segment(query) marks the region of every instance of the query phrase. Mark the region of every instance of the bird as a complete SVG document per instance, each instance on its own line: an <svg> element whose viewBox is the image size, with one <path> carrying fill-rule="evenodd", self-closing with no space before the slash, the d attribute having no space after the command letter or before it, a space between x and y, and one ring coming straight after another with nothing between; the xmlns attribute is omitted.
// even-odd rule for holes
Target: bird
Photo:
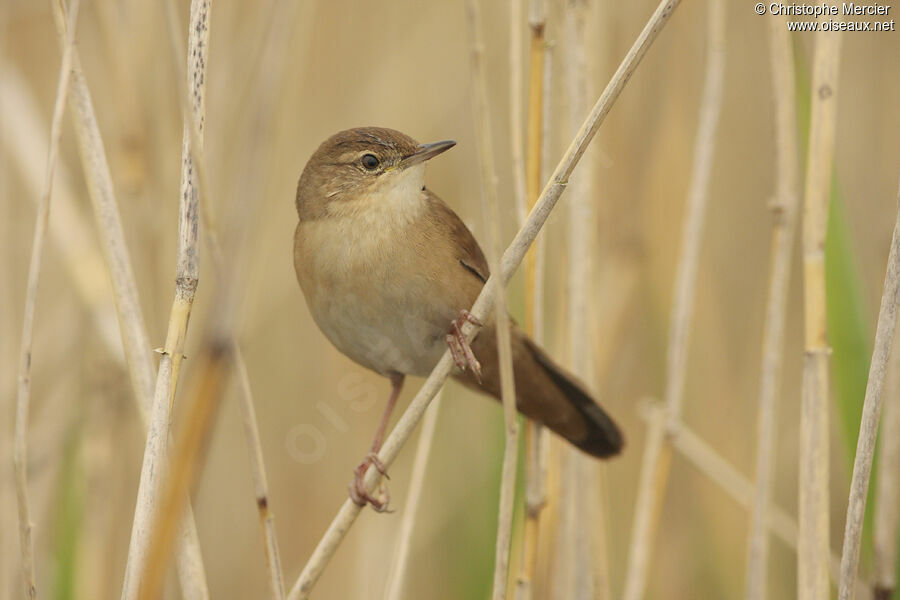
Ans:
<svg viewBox="0 0 900 600"><path fill-rule="evenodd" d="M363 486L363 478L370 465L386 473L377 455L406 376L426 377L449 346L455 362L453 377L472 389L500 399L500 378L494 315L480 322L468 312L489 277L488 263L473 234L447 203L425 185L425 163L456 145L452 140L421 144L402 132L382 127L359 127L338 132L323 142L307 161L297 185L296 205L299 221L294 234L293 256L296 276L312 318L331 343L351 360L391 380L391 392L368 454L355 470L349 495L356 504L386 511L385 495L375 497ZM510 319L517 411L545 426L591 456L605 459L621 452L624 442L622 432L607 412L593 399L582 383L555 362ZM470 345L460 330L466 320L483 327Z"/></svg>

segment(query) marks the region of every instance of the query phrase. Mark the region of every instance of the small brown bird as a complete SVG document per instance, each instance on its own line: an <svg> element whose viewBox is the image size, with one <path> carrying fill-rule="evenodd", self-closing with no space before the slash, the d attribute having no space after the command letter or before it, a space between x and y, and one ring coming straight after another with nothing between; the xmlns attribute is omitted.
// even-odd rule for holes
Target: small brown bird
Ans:
<svg viewBox="0 0 900 600"><path fill-rule="evenodd" d="M427 376L449 345L458 369L453 375L467 385L500 399L500 386L496 334L491 317L470 347L459 330L464 320L474 320L467 310L478 296L489 275L486 259L467 226L440 198L425 187L425 161L455 146L452 140L421 145L403 133L391 129L370 127L345 130L326 140L310 158L300 178L296 198L299 220L294 239L294 263L298 281L316 323L337 349L356 362L391 379L392 390L369 454L356 470L349 494L360 506L370 503L377 510L384 510L386 501L370 496L361 481L370 464L384 471L376 456L406 375ZM616 424L573 377L556 364L524 333L513 325L511 337L518 411L545 425L588 454L603 458L619 453L624 443Z"/></svg>

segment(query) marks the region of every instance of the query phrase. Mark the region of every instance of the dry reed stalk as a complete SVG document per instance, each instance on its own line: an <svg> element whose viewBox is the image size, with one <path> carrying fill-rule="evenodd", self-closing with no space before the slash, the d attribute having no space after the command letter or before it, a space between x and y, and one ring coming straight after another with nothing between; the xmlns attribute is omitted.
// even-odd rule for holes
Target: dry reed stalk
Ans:
<svg viewBox="0 0 900 600"><path fill-rule="evenodd" d="M79 0L71 0L50 133L49 148L45 164L44 181L37 213L28 274L19 361L18 389L15 413L13 460L19 523L19 537L25 595L29 600L37 597L33 534L28 491L27 439L31 392L31 371L34 321L43 250L49 217L54 175L58 156L62 120L69 87Z"/></svg>
<svg viewBox="0 0 900 600"><path fill-rule="evenodd" d="M900 429L900 402L897 397L900 392L900 352L892 355L887 378L887 387L884 404L881 429L884 434L882 438L879 453L879 467L875 500L874 565L873 595L875 600L889 600L896 589L897 537L900 532L900 437L897 433Z"/></svg>
<svg viewBox="0 0 900 600"><path fill-rule="evenodd" d="M112 358L125 364L119 328L116 320L111 288L102 256L96 244L91 226L76 203L71 181L64 164L59 164L55 174L53 210L49 218L48 231L51 240L59 250L57 254L66 266L65 272L71 279L72 289L80 296L96 327L99 340L106 348ZM0 58L0 100L5 108L0 113L0 138L9 150L10 164L14 164L37 206L40 200L43 183L42 163L49 151L47 140L43 137L47 127L38 111L35 98L28 92L28 85L14 65Z"/></svg>
<svg viewBox="0 0 900 600"><path fill-rule="evenodd" d="M87 88L79 69L72 74L80 79L73 80L73 90L81 94L81 102L73 105L76 126L92 198L95 202L95 213L101 221L100 233L111 268L112 278L107 276L103 262L93 243L93 236L74 202L74 196L61 172L58 200L50 217L50 232L61 249L77 291L91 311L100 333L100 338L114 358L121 359L123 338L131 355L126 356L132 376L136 404L142 423L147 424L147 407L153 392L152 386L143 391L135 380L135 374L152 377L153 360L139 305L115 203L109 171ZM9 65L5 65L6 77L0 79L0 84L5 100L17 105L16 118L7 119L5 124L15 127L12 135L20 152L15 154L22 172L30 183L36 180L27 158L37 154L30 133L40 129L32 104L24 93L25 84L18 86ZM180 544L178 567L184 590L205 590L205 579L193 517L189 517L185 536ZM115 306L107 299L110 294L110 278L115 285ZM114 316L117 312L123 325L121 337Z"/></svg>
<svg viewBox="0 0 900 600"><path fill-rule="evenodd" d="M529 39L529 67L524 180L525 200L529 211L533 208L540 194L542 179L542 152L545 147L545 109L550 108L545 95L548 91L545 79L549 72L545 67L547 47L545 37L547 0L530 0L528 13ZM525 451L526 471L525 520L522 552L516 586L517 600L529 600L536 566L540 515L547 500L546 479L547 435L540 424L528 419L525 424ZM542 277L538 277L543 255L540 241L536 241L532 250L526 255L525 274L525 330L537 340L542 337L543 313ZM517 32L519 23L514 25Z"/></svg>
<svg viewBox="0 0 900 600"><path fill-rule="evenodd" d="M516 600L528 600L532 597L538 559L538 541L541 530L554 531L554 523L545 519L541 522L540 517L550 505L550 488L559 496L558 487L548 488L549 477L550 437L548 430L539 423L525 420L525 521L515 595ZM541 153L542 179L546 180L550 174L546 168L549 163L549 155L551 136L552 102L553 43L545 43L544 48L543 107ZM535 288L525 291L533 294L532 329L529 334L538 344L543 345L545 335L544 290L546 255L542 245L536 245L533 251L535 256L534 267Z"/></svg>
<svg viewBox="0 0 900 600"><path fill-rule="evenodd" d="M523 121L522 82L522 37L521 33L522 19L522 5L525 0L510 0L510 47L509 51L510 75L509 89L510 99L510 140L514 198L518 227L524 224L529 208L526 196L526 186L525 163L523 153L524 142L522 133Z"/></svg>
<svg viewBox="0 0 900 600"><path fill-rule="evenodd" d="M882 389L888 366L895 334L898 305L900 301L900 192L898 192L897 211L890 249L876 331L874 348L870 366L850 488L841 561L841 573L838 600L852 600L854 596L864 517L881 411L883 402ZM897 437L897 431L886 430L887 435Z"/></svg>
<svg viewBox="0 0 900 600"><path fill-rule="evenodd" d="M668 433L671 439L673 448L681 454L685 459L730 496L741 506L748 510L753 510L756 494L754 484L681 421L668 425ZM787 546L796 551L798 547L798 522L786 510L770 503L767 511L765 524L766 528ZM651 426L656 421L662 420L665 427L664 416L665 408L654 404L649 404L641 408L640 415ZM838 583L840 568L840 558L829 550L829 571L833 582ZM857 590L865 590L865 585L862 580L856 580Z"/></svg>
<svg viewBox="0 0 900 600"><path fill-rule="evenodd" d="M274 515L269 506L269 498L268 485L262 451L262 446L247 368L241 348L232 334L229 340L233 362L240 386L239 405L247 443L255 498L263 534L270 590L274 600L282 600L285 594L280 555L274 524Z"/></svg>
<svg viewBox="0 0 900 600"><path fill-rule="evenodd" d="M167 479L164 492L160 498L159 521L152 530L145 562L137 578L142 582L137 596L138 600L156 600L159 596L170 554L170 550L179 527L186 499L200 469L203 451L207 447L213 420L217 412L227 379L230 347L226 340L212 335L205 345L194 389L186 395L189 408L185 421L185 429L177 446L173 452L171 474Z"/></svg>
<svg viewBox="0 0 900 600"><path fill-rule="evenodd" d="M798 599L803 600L818 600L828 597L829 499L829 405L828 346L826 331L825 262L824 249L837 110L837 80L842 36L819 36L816 40L813 70L811 115L803 210L803 261L805 338L800 425L799 493Z"/></svg>
<svg viewBox="0 0 900 600"><path fill-rule="evenodd" d="M133 599L146 592L140 575L147 569L148 551L156 522L160 517L158 506L160 490L166 477L166 455L168 444L168 432L190 314L199 279L198 256L199 218L197 172L191 150L192 142L190 117L186 113L183 127L182 162L178 245L176 271L176 286L170 314L165 344L160 359L144 454L122 594L123 600ZM209 41L209 0L192 0L189 29L188 59L188 75L192 110L201 136L205 114L205 88Z"/></svg>
<svg viewBox="0 0 900 600"><path fill-rule="evenodd" d="M6 302L0 310L0 408L5 416L15 413L15 397L12 391L14 376L14 309L11 302ZM4 426L0 451L0 479L5 485L0 486L0 531L11 531L17 527L18 519L14 505L13 493L10 488L15 488L15 484L9 485L15 478L12 462L13 444L14 433ZM2 145L0 145L0 241L0 253L11 257L17 242L11 222L12 209L9 161ZM0 544L0 600L10 600L13 588L12 582L16 568L12 544ZM6 260L0 266L0 297L12 298L12 261ZM9 5L4 3L0 8L0 40L7 40ZM1 89L6 74L3 68L5 61L5 43L0 41L0 85ZM0 89L0 115L8 114L9 109L5 97ZM0 119L0 142L6 143L6 124ZM38 198L39 191L30 195ZM39 190L40 183L35 188Z"/></svg>
<svg viewBox="0 0 900 600"><path fill-rule="evenodd" d="M529 26L530 32L528 98L526 134L525 179L526 198L529 210L533 209L541 190L542 180L542 141L543 137L544 97L543 89L544 75L546 13L547 11L546 0L531 0L529 6ZM528 333L534 332L535 294L538 284L536 277L536 268L537 252L540 242L536 241L533 249L526 255L525 276L525 328Z"/></svg>
<svg viewBox="0 0 900 600"><path fill-rule="evenodd" d="M519 231L501 258L499 271L494 271L472 308L471 313L482 320L493 306L492 286L498 281L507 283L518 266L564 190L571 174L583 155L588 145L637 66L681 0L665 0L659 4L614 74L561 159L525 224ZM362 509L348 498L332 521L291 590L288 600L297 600L307 597ZM429 403L450 373L453 363L448 349L443 355L391 432L378 455L383 464L390 466L418 423ZM364 482L367 490L374 490L380 479L380 474L371 468L367 473ZM471 338L475 327L467 322L463 329L466 335Z"/></svg>
<svg viewBox="0 0 900 600"><path fill-rule="evenodd" d="M401 600L409 559L413 531L424 487L427 463L433 446L434 434L442 398L442 391L439 390L431 404L430 410L426 411L412 465L409 487L398 532L398 538L385 586L384 600Z"/></svg>
<svg viewBox="0 0 900 600"><path fill-rule="evenodd" d="M696 282L714 152L717 127L722 101L725 66L725 5L723 0L710 0L707 15L707 64L697 134L694 147L694 159L685 211L680 254L677 265L667 358L665 394L666 415L671 423L680 419L686 375L690 333L693 317ZM648 577L650 549L653 545L658 517L662 505L671 458L671 448L662 438L668 429L653 421L648 432L635 512L624 593L625 600L638 600L644 596ZM651 473L642 472L647 467Z"/></svg>
<svg viewBox="0 0 900 600"><path fill-rule="evenodd" d="M252 390L243 352L231 328L223 328L240 384L239 406L247 444L256 504L263 536L270 591L275 600L283 600L284 586L279 550L274 523L274 515L269 506L268 486ZM210 187L201 133L204 111L195 111L189 105L188 75L179 78L182 103L186 141L196 173L201 199L199 209L205 233L204 237L214 271L220 280L226 277L222 247L209 202ZM290 32L288 24L294 22L294 14L300 5L278 4L284 13L273 16L273 26L264 49L263 64L258 71L260 80L255 88L261 92L263 106L254 119L247 120L253 141L260 147L270 129L272 108L275 101L275 69L273 65ZM176 72L181 73L181 62L185 54L180 32L181 28L174 0L166 0L166 15L173 60ZM257 203L238 201L234 222L244 224L250 219L249 211ZM246 173L237 184L246 186L260 178L258 173ZM225 312L230 312L234 307L226 307ZM256 166L257 161L245 161L251 163Z"/></svg>
<svg viewBox="0 0 900 600"><path fill-rule="evenodd" d="M568 296L568 330L569 354L572 372L591 387L595 379L593 349L589 341L590 299L595 228L593 169L583 169L570 185L567 292ZM606 533L602 521L589 520L591 527L578 526L579 515L588 516L602 498L596 495L594 466L589 458L567 447L563 453L568 476L565 493L572 496L572 505L566 516L574 539L561 541L572 553L568 576L570 580L566 597L581 600L609 598L607 557L604 551ZM566 70L571 131L577 130L579 117L588 110L588 78L586 22L587 0L568 0L565 13ZM600 544L593 543L598 537Z"/></svg>
<svg viewBox="0 0 900 600"><path fill-rule="evenodd" d="M550 148L552 140L552 127L553 107L551 102L553 90L552 84L553 66L553 44L549 42L544 44L544 59L542 92L543 96L542 103L543 108L540 158L541 170L541 180L546 181L551 173L548 167L550 156ZM546 252L540 234L532 251L534 255L534 288L529 292L532 293L531 330L528 334L539 344L545 344L545 288ZM540 427L538 431L538 450L540 451L546 447L546 441L549 437L549 432L540 432L546 428ZM533 206L534 202L530 201L529 211Z"/></svg>
<svg viewBox="0 0 900 600"><path fill-rule="evenodd" d="M133 273L113 189L111 175L86 80L82 72L79 55L76 47L73 57L70 103L84 171L113 291L125 354L133 389L142 416L149 414L154 378L152 352L141 310ZM52 1L58 36L62 39L65 35L66 22L65 9L57 0Z"/></svg>
<svg viewBox="0 0 900 600"><path fill-rule="evenodd" d="M494 280L493 284L494 312L498 349L501 386L501 397L504 413L505 435L495 552L495 559L492 600L505 600L507 595L510 549L517 469L519 431L516 404L511 344L510 323L508 314L505 285ZM477 146L481 171L481 180L483 215L488 236L487 256L490 272L499 272L499 259L501 251L500 213L490 116L488 105L487 78L484 54L484 43L479 0L468 0L466 4L471 46L472 105L477 132Z"/></svg>
<svg viewBox="0 0 900 600"><path fill-rule="evenodd" d="M793 54L785 19L772 17L769 21L770 53L775 109L776 153L775 157L776 189L772 203L773 227L771 246L771 264L763 336L757 432L756 467L756 495L752 513L748 547L745 591L747 600L763 600L766 596L766 580L768 549L768 533L766 527L766 513L771 500L772 464L774 456L776 422L775 418L776 400L780 390L788 291L799 201L799 164L795 102Z"/></svg>

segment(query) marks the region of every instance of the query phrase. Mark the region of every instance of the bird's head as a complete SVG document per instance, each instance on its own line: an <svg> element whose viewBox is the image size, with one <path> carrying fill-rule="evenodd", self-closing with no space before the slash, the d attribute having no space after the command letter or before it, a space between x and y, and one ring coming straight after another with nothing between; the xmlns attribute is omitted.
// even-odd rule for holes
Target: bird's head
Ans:
<svg viewBox="0 0 900 600"><path fill-rule="evenodd" d="M448 140L421 145L410 137L398 131L386 128L366 127L341 131L323 142L306 164L298 185L296 204L301 220L310 220L364 208L366 203L378 201L388 195L416 193L424 187L424 162L453 147L456 142Z"/></svg>

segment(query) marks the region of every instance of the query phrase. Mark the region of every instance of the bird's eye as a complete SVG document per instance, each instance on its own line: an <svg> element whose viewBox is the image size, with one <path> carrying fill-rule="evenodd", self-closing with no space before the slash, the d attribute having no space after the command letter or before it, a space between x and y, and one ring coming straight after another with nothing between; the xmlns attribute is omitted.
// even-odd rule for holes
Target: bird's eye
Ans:
<svg viewBox="0 0 900 600"><path fill-rule="evenodd" d="M375 155L371 154L365 154L361 160L362 166L366 169L370 171L375 170L380 164L379 159Z"/></svg>

